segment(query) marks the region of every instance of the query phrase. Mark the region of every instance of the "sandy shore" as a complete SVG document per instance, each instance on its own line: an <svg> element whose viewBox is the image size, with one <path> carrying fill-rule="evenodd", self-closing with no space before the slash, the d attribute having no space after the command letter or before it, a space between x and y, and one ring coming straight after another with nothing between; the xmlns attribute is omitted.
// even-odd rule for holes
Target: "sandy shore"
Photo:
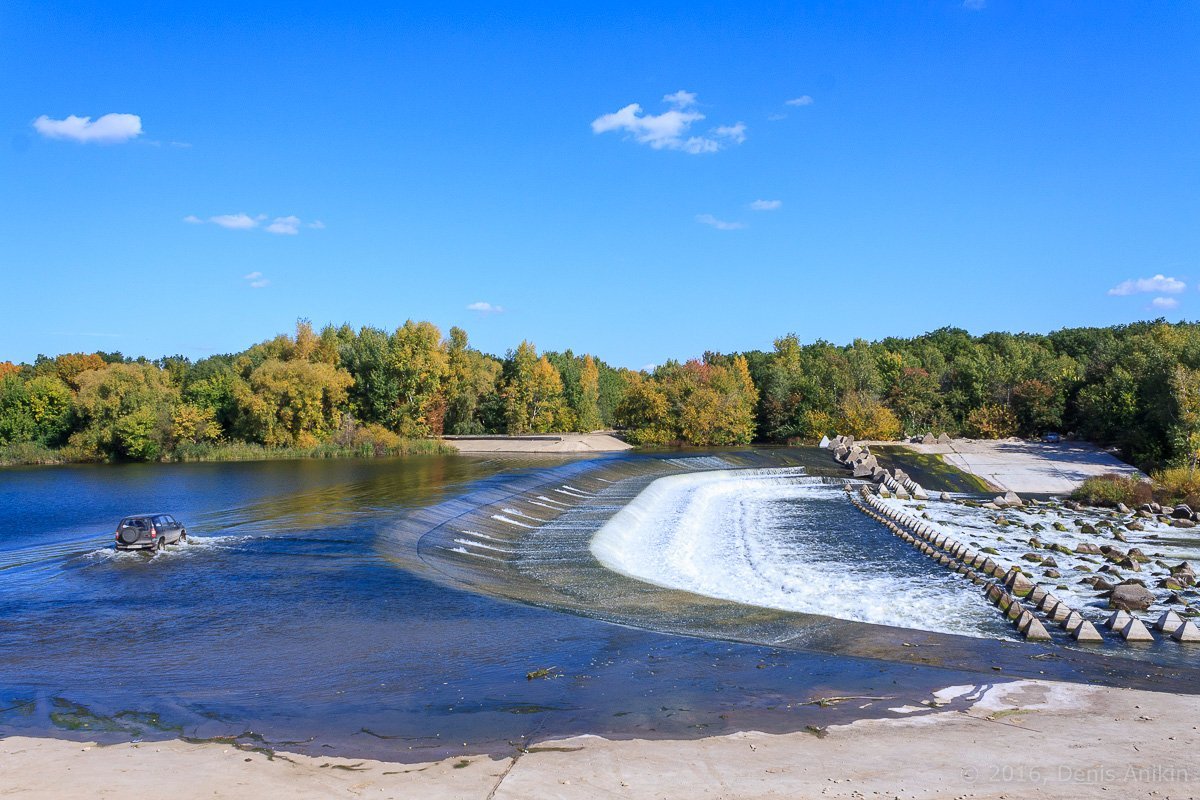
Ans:
<svg viewBox="0 0 1200 800"><path fill-rule="evenodd" d="M445 442L463 453L532 453L536 454L606 452L617 452L632 449L631 445L609 434L602 433L572 434L568 433L527 436L457 436L445 437Z"/></svg>
<svg viewBox="0 0 1200 800"><path fill-rule="evenodd" d="M985 480L1001 491L1068 494L1087 478L1107 473L1142 475L1138 470L1096 446L1080 442L1066 442L1055 444L1034 443L1017 440L970 440L956 439L947 444L904 444L916 452L941 455L946 463Z"/></svg>
<svg viewBox="0 0 1200 800"><path fill-rule="evenodd" d="M909 715L781 735L750 732L693 741L612 741L589 736L539 744L516 756L496 760L483 756L420 764L402 764L245 751L218 743L154 742L103 747L53 739L14 737L0 740L0 795L54 799L95 797L204 798L288 797L292 800L337 797L402 798L682 798L1053 798L1185 798L1200 794L1200 697L1034 681L951 687L930 697L930 707L911 707Z"/></svg>

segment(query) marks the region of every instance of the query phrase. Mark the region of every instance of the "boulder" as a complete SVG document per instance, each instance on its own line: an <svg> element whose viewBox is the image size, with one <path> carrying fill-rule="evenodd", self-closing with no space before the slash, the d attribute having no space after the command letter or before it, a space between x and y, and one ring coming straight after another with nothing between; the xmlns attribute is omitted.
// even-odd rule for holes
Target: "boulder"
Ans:
<svg viewBox="0 0 1200 800"><path fill-rule="evenodd" d="M948 492L942 491L939 496L939 500L948 502L952 499Z"/></svg>
<svg viewBox="0 0 1200 800"><path fill-rule="evenodd" d="M1097 555L1101 554L1100 549L1096 544L1081 542L1076 545L1074 552L1078 554L1090 554Z"/></svg>
<svg viewBox="0 0 1200 800"><path fill-rule="evenodd" d="M1113 608L1128 611L1143 611L1147 609L1154 603L1156 598L1154 593L1143 587L1136 584L1121 584L1114 589L1109 599L1109 605Z"/></svg>
<svg viewBox="0 0 1200 800"><path fill-rule="evenodd" d="M1119 502L1116 506L1116 509L1119 513L1126 514L1130 513L1130 509L1123 503Z"/></svg>
<svg viewBox="0 0 1200 800"><path fill-rule="evenodd" d="M1196 527L1197 523L1189 519L1176 518L1171 521L1171 525L1174 527L1187 529Z"/></svg>
<svg viewBox="0 0 1200 800"><path fill-rule="evenodd" d="M826 435L821 438L821 439L818 445L819 448L824 449L829 449L831 442L828 436Z"/></svg>
<svg viewBox="0 0 1200 800"><path fill-rule="evenodd" d="M1010 507L1019 507L1024 506L1024 501L1013 491L1009 490L1003 497L1006 504Z"/></svg>
<svg viewBox="0 0 1200 800"><path fill-rule="evenodd" d="M1191 520L1193 517L1193 512L1189 505L1180 503L1174 507L1171 512L1171 516L1176 519L1186 519Z"/></svg>
<svg viewBox="0 0 1200 800"><path fill-rule="evenodd" d="M1057 567L1058 565L1056 560L1051 556L1046 556L1042 558L1040 563L1045 567Z"/></svg>
<svg viewBox="0 0 1200 800"><path fill-rule="evenodd" d="M1154 638L1141 621L1132 616L1118 632L1125 641L1132 642L1153 642Z"/></svg>
<svg viewBox="0 0 1200 800"><path fill-rule="evenodd" d="M1061 577L1061 573L1056 569L1051 568L1044 571L1045 577L1050 578L1057 578Z"/></svg>

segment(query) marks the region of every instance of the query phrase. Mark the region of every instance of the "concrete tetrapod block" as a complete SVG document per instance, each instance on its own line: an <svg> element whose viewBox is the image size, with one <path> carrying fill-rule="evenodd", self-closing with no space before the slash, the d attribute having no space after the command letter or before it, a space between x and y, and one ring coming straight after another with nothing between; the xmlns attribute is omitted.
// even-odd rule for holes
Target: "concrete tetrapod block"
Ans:
<svg viewBox="0 0 1200 800"><path fill-rule="evenodd" d="M1077 611L1071 610L1059 623L1062 628L1070 632L1082 622L1084 621L1082 617Z"/></svg>
<svg viewBox="0 0 1200 800"><path fill-rule="evenodd" d="M1048 593L1037 603L1036 607L1043 611L1048 612L1060 601L1053 595Z"/></svg>
<svg viewBox="0 0 1200 800"><path fill-rule="evenodd" d="M1084 620L1071 632L1071 636L1078 642L1083 643L1103 643L1103 638L1099 632L1091 622Z"/></svg>
<svg viewBox="0 0 1200 800"><path fill-rule="evenodd" d="M1031 612L1026 613L1019 622L1018 627L1020 631L1027 640L1034 641L1049 641L1051 637L1041 621L1035 617Z"/></svg>
<svg viewBox="0 0 1200 800"><path fill-rule="evenodd" d="M1140 620L1132 616L1129 621L1121 628L1119 632L1123 639L1128 642L1154 642L1154 637Z"/></svg>
<svg viewBox="0 0 1200 800"><path fill-rule="evenodd" d="M997 602L997 604L1001 611L1006 614L1014 601L1012 597L1005 591L1001 590L1001 593Z"/></svg>
<svg viewBox="0 0 1200 800"><path fill-rule="evenodd" d="M1198 627L1190 620L1184 622L1171 633L1171 638L1177 642L1186 643L1200 643L1200 627Z"/></svg>
<svg viewBox="0 0 1200 800"><path fill-rule="evenodd" d="M1064 602L1059 601L1055 603L1049 612L1047 612L1051 621L1056 623L1063 624L1071 614L1076 613Z"/></svg>
<svg viewBox="0 0 1200 800"><path fill-rule="evenodd" d="M1017 622L1024 613L1029 613L1020 601L1014 599L1007 610L1006 617L1012 621Z"/></svg>
<svg viewBox="0 0 1200 800"><path fill-rule="evenodd" d="M1152 626L1156 630L1170 634L1183 624L1183 620L1173 610L1167 610L1162 613Z"/></svg>
<svg viewBox="0 0 1200 800"><path fill-rule="evenodd" d="M1113 631L1119 631L1127 624L1132 617L1126 610L1117 610L1108 617L1103 625Z"/></svg>
<svg viewBox="0 0 1200 800"><path fill-rule="evenodd" d="M986 588L986 596L988 600L994 604L998 603L1000 598L1001 592L1000 588L995 584L989 582Z"/></svg>
<svg viewBox="0 0 1200 800"><path fill-rule="evenodd" d="M1035 585L1028 597L1028 601L1036 607L1041 603L1047 593L1043 587Z"/></svg>

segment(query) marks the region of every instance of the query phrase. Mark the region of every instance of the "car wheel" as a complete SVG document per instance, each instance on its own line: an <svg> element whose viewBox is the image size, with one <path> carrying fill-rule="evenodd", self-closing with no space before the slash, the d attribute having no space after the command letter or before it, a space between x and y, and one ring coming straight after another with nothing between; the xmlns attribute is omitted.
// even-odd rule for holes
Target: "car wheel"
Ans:
<svg viewBox="0 0 1200 800"><path fill-rule="evenodd" d="M182 530L178 541L183 544L187 544L188 540L186 530Z"/></svg>
<svg viewBox="0 0 1200 800"><path fill-rule="evenodd" d="M166 542L164 538L159 538L155 547L155 552L160 552L165 551Z"/></svg>

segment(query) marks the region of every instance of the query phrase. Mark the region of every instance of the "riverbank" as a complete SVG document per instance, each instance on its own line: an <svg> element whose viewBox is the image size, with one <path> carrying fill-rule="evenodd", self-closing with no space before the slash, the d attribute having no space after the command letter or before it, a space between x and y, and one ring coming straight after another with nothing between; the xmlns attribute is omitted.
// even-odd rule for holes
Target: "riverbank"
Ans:
<svg viewBox="0 0 1200 800"><path fill-rule="evenodd" d="M268 447L257 443L235 442L189 446L175 451L161 459L158 463L237 462L345 458L382 458L415 455L453 454L458 451L439 439L403 439L391 444L370 443L350 446L328 443L307 447ZM97 463L96 459L82 456L71 448L50 448L30 443L23 443L0 447L0 467Z"/></svg>
<svg viewBox="0 0 1200 800"><path fill-rule="evenodd" d="M522 436L487 435L475 436L445 436L446 444L461 453L533 453L542 454L563 453L618 452L633 449L631 445L607 433L564 433Z"/></svg>
<svg viewBox="0 0 1200 800"><path fill-rule="evenodd" d="M692 741L611 740L589 735L534 743L505 757L463 756L421 764L296 755L222 742L193 743L180 740L100 746L54 739L12 737L0 741L0 789L34 800L151 794L190 800L284 795L297 799L339 797L504 798L587 798L804 797L857 798L876 796L915 798L983 797L1112 798L1193 796L1200 785L1200 769L1195 760L1200 697L1039 681L951 686L931 694L923 704L892 708L892 716L775 735L750 731ZM823 698L829 705L881 703L879 697Z"/></svg>
<svg viewBox="0 0 1200 800"><path fill-rule="evenodd" d="M877 443L895 450L901 448L923 456L936 457L946 464L985 482L988 490L1038 494L1069 494L1088 478L1106 474L1115 474L1145 477L1139 470L1099 447L1085 442L1039 443L1015 439L995 440L955 439L945 443Z"/></svg>

